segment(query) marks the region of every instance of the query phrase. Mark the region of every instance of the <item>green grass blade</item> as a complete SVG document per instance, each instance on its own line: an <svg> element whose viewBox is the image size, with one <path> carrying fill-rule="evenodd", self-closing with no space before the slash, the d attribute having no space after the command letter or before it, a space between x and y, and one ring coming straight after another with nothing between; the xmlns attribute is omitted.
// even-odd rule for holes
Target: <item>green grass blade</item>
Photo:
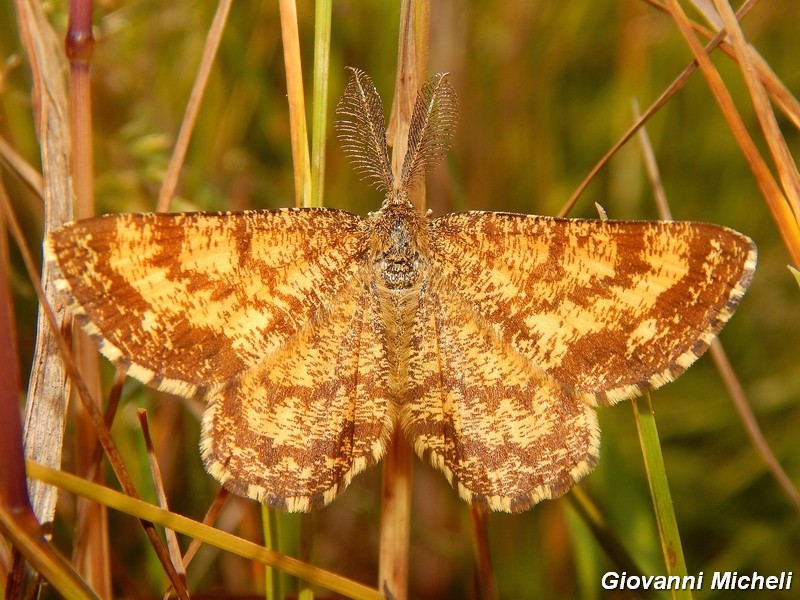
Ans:
<svg viewBox="0 0 800 600"><path fill-rule="evenodd" d="M642 398L632 400L633 408L651 494L653 501L663 555L668 576L687 576L685 561L667 478L652 406L649 394L645 394ZM692 599L691 591L687 590L673 589L672 594L674 599Z"/></svg>
<svg viewBox="0 0 800 600"><path fill-rule="evenodd" d="M332 0L317 0L315 11L315 41L313 79L313 96L311 170L311 196L309 204L313 207L322 207L324 200L325 151L327 132L328 102L328 92L330 61L331 26L332 10Z"/></svg>

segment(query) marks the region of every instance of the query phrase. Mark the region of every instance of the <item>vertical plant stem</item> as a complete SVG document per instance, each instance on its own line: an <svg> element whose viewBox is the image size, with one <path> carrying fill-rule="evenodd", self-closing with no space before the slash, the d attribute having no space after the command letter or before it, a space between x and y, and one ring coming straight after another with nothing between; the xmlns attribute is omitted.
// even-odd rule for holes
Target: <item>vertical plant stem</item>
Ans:
<svg viewBox="0 0 800 600"><path fill-rule="evenodd" d="M63 76L66 64L61 46L44 14L40 3L27 0L17 0L16 7L20 35L29 58L33 77L33 102L39 135L44 189L44 232L72 219L72 179L69 173L69 145L67 95ZM37 322L37 335L25 409L24 444L26 456L53 468L60 468L63 436L70 386L63 365L58 356L57 332L49 327L46 311L40 307ZM57 496L57 489L34 480L29 485L30 496L37 519L45 526L53 521ZM51 270L46 266L42 269L41 280L42 294L50 306L54 306L56 328L60 329L66 318L66 307L58 303Z"/></svg>
<svg viewBox="0 0 800 600"><path fill-rule="evenodd" d="M332 12L332 0L316 0L315 11L315 31L314 50L312 126L311 165L311 194L307 206L316 207L323 206L324 198L325 154L327 131L328 91L330 60L331 24Z"/></svg>
<svg viewBox="0 0 800 600"><path fill-rule="evenodd" d="M16 330L13 313L11 292L8 285L8 245L3 225L3 234L0 240L0 450L3 458L0 462L0 489L4 490L0 496L0 500L11 513L32 512L26 481L22 440L22 428L19 416L18 396L20 388L19 366L15 339ZM7 203L7 197L4 188L0 187L0 192ZM4 225L4 219L0 213L0 224Z"/></svg>
<svg viewBox="0 0 800 600"><path fill-rule="evenodd" d="M94 47L91 18L92 4L90 0L71 0L70 5L69 22L66 36L65 47L70 67L69 96L70 126L70 134L72 153L71 169L76 200L76 218L84 218L94 215L93 163L90 65Z"/></svg>
<svg viewBox="0 0 800 600"><path fill-rule="evenodd" d="M94 48L91 18L92 0L71 0L69 20L65 46L70 68L69 96L71 156L70 169L74 186L76 218L86 218L94 215L93 140L90 64ZM84 517L78 521L86 530L75 535L81 541L73 546L73 564L83 575L91 587L104 597L112 596L108 535L107 511L101 505L88 505L82 498L79 502L79 511ZM73 331L73 345L76 359L85 382L94 397L102 397L97 351L87 335L79 329ZM78 404L75 421L76 469L83 474L91 467L98 443L92 432L91 420ZM102 482L103 472L97 471L98 482Z"/></svg>
<svg viewBox="0 0 800 600"><path fill-rule="evenodd" d="M411 492L413 457L411 449L400 431L395 429L384 462L382 494L379 575L379 590L398 600L404 600L408 593L408 574ZM392 167L395 179L399 179L403 159L406 153L408 132L416 94L425 78L427 67L428 29L430 8L428 0L402 0L401 11L396 86L387 138L392 148ZM417 186L410 198L419 211L425 213L425 195L423 186Z"/></svg>
<svg viewBox="0 0 800 600"><path fill-rule="evenodd" d="M11 292L8 285L8 245L5 235L6 227L1 227L3 233L0 242L0 451L3 455L0 464L0 508L17 522L20 537L39 539L41 532L29 500L22 441L22 426L19 415L19 391L20 387L19 366L16 350L16 330L13 313ZM12 562L12 568L5 584L6 597L24 596L30 593L35 584L33 572L26 567L17 541ZM10 205L4 187L0 186L0 194L5 205ZM0 226L4 225L4 219L0 213Z"/></svg>
<svg viewBox="0 0 800 600"><path fill-rule="evenodd" d="M676 519L668 483L651 402L650 395L646 394L641 398L632 400L633 408L651 494L653 501L663 555L668 576L675 575L681 577L687 575L687 571ZM691 590L673 589L672 594L674 599L692 599Z"/></svg>
<svg viewBox="0 0 800 600"><path fill-rule="evenodd" d="M277 549L277 542L278 538L276 526L277 521L275 513L265 505L261 504L261 510L262 532L265 548L273 550ZM272 600L282 598L278 584L280 579L276 575L275 570L270 566L264 565L264 596L266 600Z"/></svg>
<svg viewBox="0 0 800 600"><path fill-rule="evenodd" d="M308 564L312 564L315 516L312 512L307 514L302 514L300 520L300 541L299 556L302 561ZM298 600L313 600L313 589L308 581L302 580L298 594Z"/></svg>
<svg viewBox="0 0 800 600"><path fill-rule="evenodd" d="M379 566L379 590L395 600L404 600L407 596L411 488L411 472L413 457L410 447L400 431L395 429L383 465L383 476L380 533Z"/></svg>
<svg viewBox="0 0 800 600"><path fill-rule="evenodd" d="M287 82L293 81L290 91L290 104L292 127L295 185L302 179L302 205L306 207L322 207L324 202L325 156L327 133L327 123L332 7L332 0L316 0L313 69L312 130L310 173L308 168L307 139L305 131L305 108L302 93L302 74L300 70L299 42L295 42L296 47L286 53ZM309 515L303 515L300 522L301 534L301 559L309 562L313 553L313 518ZM298 595L302 600L312 600L314 591L307 582L301 580ZM293 25L281 22L290 29L283 31L285 47L287 34L293 33L297 39L296 10ZM290 59L296 54L296 60L290 65ZM291 97L293 90L296 98Z"/></svg>
<svg viewBox="0 0 800 600"><path fill-rule="evenodd" d="M280 0L279 4L283 47L289 109L295 191L295 206L309 206L311 189L311 175L305 105L296 4L295 0Z"/></svg>
<svg viewBox="0 0 800 600"><path fill-rule="evenodd" d="M41 3L24 0L16 0L16 9L20 36L29 58L32 74L32 101L41 154L45 232L71 219L73 190L69 171L70 151L66 83L63 75L67 68L63 47L43 11ZM24 421L23 440L25 455L54 468L60 468L70 386L62 363L58 358L58 331L67 320L66 307L56 303L58 294L53 283L53 269L44 266L39 285L42 301L57 307L52 317L53 329L47 325L50 315L41 305L38 312L36 342L27 392ZM57 488L34 481L27 484L35 517L43 525L44 533L49 536L55 512ZM35 579L29 570L15 569L19 592L35 594ZM2 195L6 224L19 245L25 244L15 225L7 197ZM22 542L15 546L41 572ZM26 519L26 527L33 527L36 519ZM15 590L5 589L9 597L15 597ZM21 520L26 513L14 514L15 519ZM26 547L35 553L36 543ZM37 277L37 273L31 270L31 278ZM19 561L15 553L14 562L20 565Z"/></svg>
<svg viewBox="0 0 800 600"><path fill-rule="evenodd" d="M493 571L490 550L488 540L488 526L489 514L488 509L481 505L473 504L470 507L470 513L476 557L477 569L478 597L482 600L495 600L498 596Z"/></svg>

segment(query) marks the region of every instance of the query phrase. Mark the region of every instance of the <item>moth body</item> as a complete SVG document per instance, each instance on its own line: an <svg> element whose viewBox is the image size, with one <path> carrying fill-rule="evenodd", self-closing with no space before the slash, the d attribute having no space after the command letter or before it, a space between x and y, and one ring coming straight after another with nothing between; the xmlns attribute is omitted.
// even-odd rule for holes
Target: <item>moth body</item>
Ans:
<svg viewBox="0 0 800 600"><path fill-rule="evenodd" d="M360 472L382 459L393 431L399 427L422 459L441 471L464 500L513 513L563 494L591 470L599 457L599 429L594 409L655 389L677 377L703 353L736 309L753 276L757 252L750 238L724 227L699 223L595 221L473 211L430 219L414 208L407 196L409 185L445 148L454 117L454 97L443 76L435 76L419 93L399 186L389 170L380 98L364 72L355 71L340 106L343 146L361 172L378 182L388 194L380 210L364 218L342 211L320 208L211 213L110 215L68 224L51 232L45 242L45 259L58 273L56 284L104 356L154 388L186 397L202 394L208 404L202 423L201 452L207 471L231 491L288 511L305 511L327 505Z"/></svg>

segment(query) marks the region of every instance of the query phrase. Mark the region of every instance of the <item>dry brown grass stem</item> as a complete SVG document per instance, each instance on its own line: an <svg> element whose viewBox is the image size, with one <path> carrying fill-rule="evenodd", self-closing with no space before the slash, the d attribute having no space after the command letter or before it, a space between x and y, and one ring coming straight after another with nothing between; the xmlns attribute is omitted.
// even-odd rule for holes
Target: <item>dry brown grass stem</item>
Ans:
<svg viewBox="0 0 800 600"><path fill-rule="evenodd" d="M408 574L412 469L413 465L412 450L400 431L396 429L384 460L382 494L379 569L379 590L385 592L398 600L405 600L408 592ZM429 0L403 0L401 4L396 83L387 139L392 149L392 168L395 180L399 180L407 145L408 133L416 95L426 78L430 9ZM411 194L411 200L419 211L425 212L424 186L418 186Z"/></svg>
<svg viewBox="0 0 800 600"><path fill-rule="evenodd" d="M11 172L16 174L20 179L30 189L42 200L44 193L44 185L42 177L34 168L17 153L15 149L11 146L0 136L0 162L3 162Z"/></svg>
<svg viewBox="0 0 800 600"><path fill-rule="evenodd" d="M280 0L279 5L284 59L287 85L287 94L289 109L295 195L295 206L309 206L311 189L311 175L305 103L296 4L295 0Z"/></svg>
<svg viewBox="0 0 800 600"><path fill-rule="evenodd" d="M478 597L482 600L494 600L498 597L497 588L492 565L490 546L488 536L488 526L490 514L487 508L481 505L471 504L469 508L476 559L476 573Z"/></svg>
<svg viewBox="0 0 800 600"><path fill-rule="evenodd" d="M746 40L733 11L727 1L714 0L714 4L721 16L732 42L738 63L748 88L758 120L777 170L786 199L793 214L796 228L800 217L800 175L778 124L766 91L760 80L756 75L756 59L750 45Z"/></svg>
<svg viewBox="0 0 800 600"><path fill-rule="evenodd" d="M154 485L159 506L165 510L169 510L168 503L160 468L150 433L149 423L146 409L139 408L137 413L143 436L152 479ZM165 527L165 535L169 554L171 562L183 583L186 587L186 573L175 531Z"/></svg>
<svg viewBox="0 0 800 600"><path fill-rule="evenodd" d="M199 64L195 80L187 105L184 116L165 176L160 189L156 208L156 212L168 212L170 202L174 194L194 127L196 122L202 100L225 26L233 0L220 0L206 38L203 55Z"/></svg>
<svg viewBox="0 0 800 600"><path fill-rule="evenodd" d="M61 47L39 4L28 0L16 0L20 36L29 58L33 83L33 102L39 139L43 173L41 194L44 199L44 230L48 231L72 218L72 187L69 169L69 132L67 120L67 94L63 74L67 68ZM54 468L60 466L69 387L62 364L58 359L56 333L46 324L47 316L40 306L37 322L37 335L25 409L24 443L26 455ZM31 499L37 518L43 523L49 523L54 519L57 490L34 481L30 486ZM42 274L41 284L46 298L57 311L55 321L59 329L66 318L66 307L56 304L57 293L51 281L51 274L45 270ZM7 223L10 228L13 222L9 219Z"/></svg>
<svg viewBox="0 0 800 600"><path fill-rule="evenodd" d="M755 48L750 47L752 67L778 108L783 112L796 128L800 129L800 104ZM693 21L691 25L693 30L708 40L717 40L706 47L707 51L717 46L733 60L737 60L736 54L730 43L728 43L725 31L715 33ZM737 12L737 17L740 21L759 0L746 0ZM669 8L661 2L654 0L643 0L648 4L665 13L670 14Z"/></svg>
<svg viewBox="0 0 800 600"><path fill-rule="evenodd" d="M760 428L740 382L719 340L715 340L710 347L711 356L720 374L748 435L757 451L777 482L786 494L796 510L800 513L800 493L779 462L769 446Z"/></svg>
<svg viewBox="0 0 800 600"><path fill-rule="evenodd" d="M69 118L71 153L70 170L74 188L74 214L77 219L90 217L95 214L93 133L90 68L94 47L91 18L92 4L91 0L73 0L70 4L69 20L65 44L69 65ZM73 544L73 564L85 577L89 585L103 597L111 597L112 591L107 513L104 507L97 505L86 506L85 500L80 500L78 510L82 517L79 522L83 529L75 532L79 543ZM102 396L97 348L83 331L76 329L73 333L73 351L85 383L96 399ZM98 445L90 420L83 411L77 409L74 421L76 434L74 442L76 469L83 471L91 462Z"/></svg>
<svg viewBox="0 0 800 600"><path fill-rule="evenodd" d="M208 526L213 526L216 522L230 494L226 488L220 487L212 503L209 507L203 519L202 524ZM188 567L202 545L202 541L196 538L193 538L182 558L182 563L184 567ZM169 600L173 591L173 587L169 586L164 595L164 600Z"/></svg>
<svg viewBox="0 0 800 600"><path fill-rule="evenodd" d="M685 40L689 46L717 102L726 121L755 177L756 182L770 210L788 250L795 264L800 264L800 227L786 198L772 176L756 145L750 136L721 77L693 32L691 24L677 0L667 0L673 18Z"/></svg>

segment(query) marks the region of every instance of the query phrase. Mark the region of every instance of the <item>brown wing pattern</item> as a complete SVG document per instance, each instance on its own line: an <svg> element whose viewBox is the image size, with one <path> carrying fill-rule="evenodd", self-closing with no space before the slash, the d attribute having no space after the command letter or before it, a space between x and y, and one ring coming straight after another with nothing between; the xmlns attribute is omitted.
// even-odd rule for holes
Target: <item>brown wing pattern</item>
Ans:
<svg viewBox="0 0 800 600"><path fill-rule="evenodd" d="M423 296L411 340L408 393L401 404L400 414L402 426L420 457L442 471L464 500L486 505L492 509L516 512L527 509L540 500L560 496L593 468L599 453L599 432L594 410L576 399L553 378L537 368L499 337L492 324L482 318L477 307L470 306L457 289L435 280L431 282L438 294Z"/></svg>
<svg viewBox="0 0 800 600"><path fill-rule="evenodd" d="M343 287L327 306L320 308L293 339L252 371L211 391L208 399L210 404L203 418L201 451L207 470L233 492L290 511L306 511L328 503L349 484L352 477L381 459L395 419L395 411L388 387L388 368L379 320L377 300L363 277L355 277Z"/></svg>
<svg viewBox="0 0 800 600"><path fill-rule="evenodd" d="M755 270L756 248L746 236L720 226L681 222L623 222L565 219L498 213L467 212L440 217L431 223L431 253L445 280L456 282L454 291L486 321L498 337L529 361L588 402L610 404L671 381L703 353L738 304Z"/></svg>
<svg viewBox="0 0 800 600"><path fill-rule="evenodd" d="M329 300L356 270L354 257L360 250L361 218L339 211L321 209L289 209L235 213L147 214L112 215L72 223L52 232L45 242L45 259L56 264L63 275L57 285L67 292L74 311L106 357L140 380L164 391L189 396L206 387L220 384L260 363L303 326L318 307Z"/></svg>

